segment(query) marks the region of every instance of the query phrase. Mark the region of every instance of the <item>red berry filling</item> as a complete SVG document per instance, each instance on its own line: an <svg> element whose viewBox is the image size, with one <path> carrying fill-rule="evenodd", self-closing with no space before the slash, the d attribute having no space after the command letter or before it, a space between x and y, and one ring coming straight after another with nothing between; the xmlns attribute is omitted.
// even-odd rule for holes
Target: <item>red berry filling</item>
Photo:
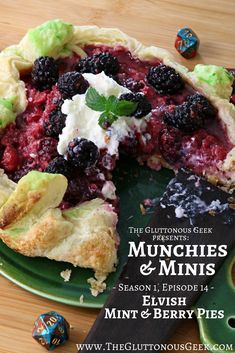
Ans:
<svg viewBox="0 0 235 353"><path fill-rule="evenodd" d="M152 115L143 134L135 133L122 141L120 149L126 153L143 160L147 160L151 155L156 154L163 157L173 168L187 167L196 173L203 174L204 170L216 173L218 163L224 159L232 146L227 141L226 133L217 119L209 123L205 127L191 133L185 133L176 128L165 125L163 117L165 112L171 113L177 106L185 102L187 97L192 95L196 92L187 84L177 92L172 94L160 94L148 83L146 76L150 68L162 64L158 59L151 62L145 62L133 57L128 50L120 46L113 47L88 45L83 48L89 56L107 51L119 60L119 72L112 77L120 84L135 92L143 92L152 106ZM44 91L40 91L32 86L31 77L22 77L26 84L28 105L24 113L18 116L15 123L13 123L1 132L0 137L1 154L0 165L6 172L11 179L17 181L28 172L33 169L44 171L52 160L58 156L57 150L58 138L48 137L45 130L50 115L57 107L62 98L61 94L56 85ZM101 191L105 181L111 178L110 172L115 168L117 156L110 156L106 150L101 150L96 166L84 171L76 171L69 185L63 201L60 207L67 208L79 202L97 197L102 197ZM57 61L60 74L70 71L74 71L79 59L77 55Z"/></svg>

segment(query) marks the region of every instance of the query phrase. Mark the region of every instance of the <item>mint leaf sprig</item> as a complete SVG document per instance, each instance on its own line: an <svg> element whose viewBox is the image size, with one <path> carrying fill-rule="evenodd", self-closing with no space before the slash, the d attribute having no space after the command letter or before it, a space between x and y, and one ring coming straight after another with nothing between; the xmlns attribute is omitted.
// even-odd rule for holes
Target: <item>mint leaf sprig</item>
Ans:
<svg viewBox="0 0 235 353"><path fill-rule="evenodd" d="M118 116L128 116L135 112L139 103L125 100L120 100L114 96L110 96L106 98L105 96L99 94L95 88L90 87L87 91L85 99L86 100L86 104L90 109L101 112L98 122L102 128L106 128L112 125L114 121L118 120Z"/></svg>

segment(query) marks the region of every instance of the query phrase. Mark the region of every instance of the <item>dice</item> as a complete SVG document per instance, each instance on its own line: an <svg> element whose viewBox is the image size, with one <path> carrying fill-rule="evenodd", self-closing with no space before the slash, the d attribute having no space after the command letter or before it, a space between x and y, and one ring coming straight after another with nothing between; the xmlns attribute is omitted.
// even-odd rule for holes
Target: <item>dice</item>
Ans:
<svg viewBox="0 0 235 353"><path fill-rule="evenodd" d="M53 311L44 314L41 314L35 322L32 335L35 340L49 351L54 349L69 339L69 325L65 318L59 314Z"/></svg>
<svg viewBox="0 0 235 353"><path fill-rule="evenodd" d="M197 53L198 47L199 49L199 44L200 42L198 37L194 31L190 28L185 27L185 28L180 29L177 34L177 37L175 41L175 47L176 49L184 58L189 59L194 57Z"/></svg>

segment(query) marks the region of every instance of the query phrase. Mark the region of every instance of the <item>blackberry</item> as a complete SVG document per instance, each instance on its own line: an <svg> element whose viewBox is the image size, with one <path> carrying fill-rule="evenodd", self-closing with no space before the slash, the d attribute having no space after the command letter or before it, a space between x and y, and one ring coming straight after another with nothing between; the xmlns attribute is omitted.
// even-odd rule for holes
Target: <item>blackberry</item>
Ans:
<svg viewBox="0 0 235 353"><path fill-rule="evenodd" d="M82 59L77 63L76 68L77 71L83 73L88 73L97 74L103 71L104 71L106 75L116 75L119 71L120 66L119 65L118 59L111 54L107 52L102 52L104 53L94 54L93 56Z"/></svg>
<svg viewBox="0 0 235 353"><path fill-rule="evenodd" d="M192 95L187 98L186 102L176 107L173 112L166 112L164 115L164 122L168 125L178 128L184 132L189 133L197 130L201 128L204 124L206 118L213 118L217 112L214 108L206 98L197 92L196 94Z"/></svg>
<svg viewBox="0 0 235 353"><path fill-rule="evenodd" d="M88 140L84 138L75 138L69 143L67 151L67 157L69 162L73 165L78 168L84 169L89 168L95 165L97 161L99 156L99 152L98 148L93 142Z"/></svg>
<svg viewBox="0 0 235 353"><path fill-rule="evenodd" d="M63 100L61 100L56 108L50 113L49 118L46 122L45 120L43 125L45 132L45 133L47 136L57 138L61 134L63 129L65 125L66 115L62 113L61 109L63 102Z"/></svg>
<svg viewBox="0 0 235 353"><path fill-rule="evenodd" d="M64 74L59 78L58 82L58 86L59 90L64 98L72 98L74 95L79 94L84 94L89 86L89 84L80 73L75 71L71 71Z"/></svg>
<svg viewBox="0 0 235 353"><path fill-rule="evenodd" d="M69 179L72 177L72 168L68 161L63 158L62 156L59 156L55 158L50 162L45 170L45 172L55 174L62 174Z"/></svg>
<svg viewBox="0 0 235 353"><path fill-rule="evenodd" d="M146 95L144 95L140 93L123 93L119 98L119 100L125 100L129 101L136 102L138 103L137 108L133 114L137 119L139 119L145 116L149 113L150 113L152 108L151 105L145 96Z"/></svg>
<svg viewBox="0 0 235 353"><path fill-rule="evenodd" d="M38 150L37 154L40 160L44 161L51 160L51 158L54 158L57 154L57 148L58 142L56 139L49 137L42 137L38 142Z"/></svg>
<svg viewBox="0 0 235 353"><path fill-rule="evenodd" d="M63 199L64 201L69 203L70 207L72 206L70 205L76 205L84 201L90 200L95 197L90 193L89 186L89 181L85 174L81 173L82 174L77 174L76 177L69 180L67 189Z"/></svg>
<svg viewBox="0 0 235 353"><path fill-rule="evenodd" d="M31 73L32 83L34 87L41 91L48 89L49 89L57 82L59 75L59 70L58 65L55 60L51 57L46 56L42 56L42 57L37 58L34 63L33 68Z"/></svg>
<svg viewBox="0 0 235 353"><path fill-rule="evenodd" d="M174 93L178 91L184 87L184 82L181 77L175 70L175 69L165 65L161 64L161 65L155 67L151 67L147 75L147 79L148 83L154 87L158 93L163 94L170 94Z"/></svg>
<svg viewBox="0 0 235 353"><path fill-rule="evenodd" d="M128 156L137 157L138 149L139 145L135 134L129 134L124 140L123 142L122 140L122 144L120 147L120 152Z"/></svg>
<svg viewBox="0 0 235 353"><path fill-rule="evenodd" d="M137 81L131 78L126 78L128 79L123 78L119 78L117 82L118 83L122 86L127 88L133 92L137 92L144 88L145 84L144 85L144 81L140 80L141 81Z"/></svg>
<svg viewBox="0 0 235 353"><path fill-rule="evenodd" d="M19 180L33 169L30 164L29 162L29 165L26 161L26 164L25 164L18 169L13 173L9 174L8 172L8 177L12 180L17 183Z"/></svg>
<svg viewBox="0 0 235 353"><path fill-rule="evenodd" d="M235 69L227 69L230 73L231 74L232 74L234 79L233 82L232 86L233 90L232 91L232 95L234 95L235 93Z"/></svg>
<svg viewBox="0 0 235 353"><path fill-rule="evenodd" d="M159 148L162 155L166 161L167 162L171 164L179 162L182 157L182 153L181 148L183 135L182 134L179 130L173 127L166 127L161 130L159 134Z"/></svg>
<svg viewBox="0 0 235 353"><path fill-rule="evenodd" d="M195 93L194 95L190 96L187 97L186 101L197 109L201 116L202 115L204 119L209 118L213 118L216 114L216 110L211 104L208 99L199 93Z"/></svg>

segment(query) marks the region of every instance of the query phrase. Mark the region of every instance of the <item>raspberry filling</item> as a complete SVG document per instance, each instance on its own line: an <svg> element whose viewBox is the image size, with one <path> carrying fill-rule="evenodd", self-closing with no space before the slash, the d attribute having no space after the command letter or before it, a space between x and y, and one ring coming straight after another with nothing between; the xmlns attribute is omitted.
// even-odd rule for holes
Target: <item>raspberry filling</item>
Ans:
<svg viewBox="0 0 235 353"><path fill-rule="evenodd" d="M158 94L156 90L147 82L146 77L150 67L162 64L158 59L150 62L144 62L135 58L124 47L114 47L87 45L84 49L89 56L103 52L109 52L119 59L120 69L117 78L118 83L128 88L134 92L143 92L152 106L152 116L149 122L145 133L141 136L137 136L131 140L127 140L121 144L121 149L125 150L143 160L147 160L149 156L156 153L161 156L174 168L186 167L198 174L202 174L205 171L217 174L217 166L219 162L224 160L228 152L233 146L229 143L226 132L221 125L219 119L211 120L206 121L205 126L195 132L186 134L179 130L168 126L164 123L163 118L164 113L168 111L173 111L175 107L185 102L187 97L195 94L195 90L186 83L184 88L173 94ZM157 168L160 165L152 167Z"/></svg>
<svg viewBox="0 0 235 353"><path fill-rule="evenodd" d="M226 134L218 119L205 121L205 125L194 132L186 133L177 128L167 125L164 121L163 117L165 113L174 111L175 107L183 103L196 92L187 84L177 92L170 94L160 94L148 83L146 76L150 68L162 64L159 60L147 62L134 58L128 50L120 46L113 47L97 45L86 45L83 50L90 56L104 52L108 52L118 59L119 65L119 71L113 77L118 83L134 92L143 92L152 106L152 115L143 134L135 133L120 143L120 151L129 154L142 161L148 161L149 166L156 169L160 168L160 164L151 160L151 156L156 155L168 162L172 168L187 167L199 175L205 172L217 173L217 165L224 160L228 152L232 147L229 143ZM9 125L0 132L0 165L11 179L17 182L20 178L31 170L45 171L50 161L58 156L57 148L58 138L47 135L44 124L48 124L50 114L57 108L62 97L57 84L53 85L52 88L41 91L33 87L30 75L20 78L25 81L28 104L26 110L16 118L16 122ZM107 180L111 180L111 172L115 167L117 156L110 156L106 150L101 150L98 161L95 166L86 170L76 170L71 178L61 207L66 208L79 202L97 197L102 197L102 188ZM75 70L80 58L74 54L72 57L57 60L60 74ZM115 204L117 200L111 201Z"/></svg>

